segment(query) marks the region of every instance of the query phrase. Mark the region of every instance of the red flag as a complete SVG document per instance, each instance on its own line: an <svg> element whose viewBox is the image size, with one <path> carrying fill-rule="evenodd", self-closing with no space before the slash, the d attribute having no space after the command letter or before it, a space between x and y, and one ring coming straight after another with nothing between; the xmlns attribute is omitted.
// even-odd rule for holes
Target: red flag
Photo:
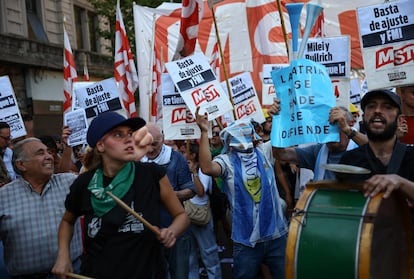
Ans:
<svg viewBox="0 0 414 279"><path fill-rule="evenodd" d="M90 81L89 73L88 70L87 66L87 62L85 61L84 65L83 76L83 81Z"/></svg>
<svg viewBox="0 0 414 279"><path fill-rule="evenodd" d="M183 0L182 3L181 19L180 28L181 39L182 41L178 43L184 44L179 54L184 57L190 55L194 52L197 39L198 35L199 23L203 15L203 4L202 0Z"/></svg>
<svg viewBox="0 0 414 279"><path fill-rule="evenodd" d="M134 93L138 86L138 78L137 73L128 39L126 34L126 30L123 21L119 1L118 0L116 10L116 23L115 46L115 52L114 75L116 80L119 84L119 88L122 101L129 117L137 117L134 95Z"/></svg>
<svg viewBox="0 0 414 279"><path fill-rule="evenodd" d="M64 77L64 84L63 86L64 94L63 113L67 112L71 110L72 102L72 98L73 82L78 80L75 62L70 43L67 33L63 25L64 37L64 48L63 63L64 69L63 73Z"/></svg>

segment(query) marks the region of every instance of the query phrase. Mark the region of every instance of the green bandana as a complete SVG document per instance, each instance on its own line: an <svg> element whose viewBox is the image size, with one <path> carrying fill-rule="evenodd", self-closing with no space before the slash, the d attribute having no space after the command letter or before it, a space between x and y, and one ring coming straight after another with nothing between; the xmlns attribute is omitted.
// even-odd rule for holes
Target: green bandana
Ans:
<svg viewBox="0 0 414 279"><path fill-rule="evenodd" d="M95 213L99 217L100 217L114 208L117 203L108 195L106 195L107 190L108 191L112 192L115 196L121 199L128 191L134 179L135 175L135 165L133 162L129 162L118 172L110 184L106 187L103 186L103 173L102 168L98 168L95 172L88 186L88 190L92 193L91 198L91 203Z"/></svg>

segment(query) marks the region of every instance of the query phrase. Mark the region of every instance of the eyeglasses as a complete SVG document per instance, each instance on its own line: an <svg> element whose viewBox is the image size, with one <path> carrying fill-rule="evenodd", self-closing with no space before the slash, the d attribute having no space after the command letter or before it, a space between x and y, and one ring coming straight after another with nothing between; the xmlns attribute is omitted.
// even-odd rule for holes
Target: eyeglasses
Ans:
<svg viewBox="0 0 414 279"><path fill-rule="evenodd" d="M213 131L212 134L212 136L219 136L219 133L221 132Z"/></svg>
<svg viewBox="0 0 414 279"><path fill-rule="evenodd" d="M7 137L0 135L0 137L6 141L10 141L11 139L10 135L9 137Z"/></svg>

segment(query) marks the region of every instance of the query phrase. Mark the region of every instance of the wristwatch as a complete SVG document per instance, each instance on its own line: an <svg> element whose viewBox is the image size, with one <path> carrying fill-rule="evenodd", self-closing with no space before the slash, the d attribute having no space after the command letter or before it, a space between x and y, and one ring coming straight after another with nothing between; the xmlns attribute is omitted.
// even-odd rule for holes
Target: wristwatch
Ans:
<svg viewBox="0 0 414 279"><path fill-rule="evenodd" d="M357 133L358 132L356 128L352 127L351 128L351 132L348 136L347 134L348 139L351 139L355 137Z"/></svg>

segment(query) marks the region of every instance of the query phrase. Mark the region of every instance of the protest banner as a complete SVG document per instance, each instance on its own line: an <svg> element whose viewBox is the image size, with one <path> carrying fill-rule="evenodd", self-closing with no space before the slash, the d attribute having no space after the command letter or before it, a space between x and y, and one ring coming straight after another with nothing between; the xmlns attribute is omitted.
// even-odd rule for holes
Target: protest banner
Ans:
<svg viewBox="0 0 414 279"><path fill-rule="evenodd" d="M328 122L330 109L336 105L336 101L329 76L324 66L318 63L305 59L292 60L289 67L271 72L273 82L278 90L277 95L281 103L281 110L279 115L273 116L273 120L271 136L271 145L278 147L288 147L300 144L309 143L324 143L334 141L339 141L339 131L337 125L332 125Z"/></svg>
<svg viewBox="0 0 414 279"><path fill-rule="evenodd" d="M262 74L263 64L279 64L288 63L285 40L283 34L277 6L274 0L247 1L243 0L226 0L214 5L215 15L220 39L229 78L243 72L250 72L260 99L262 99ZM140 115L148 121L150 114L150 86L152 73L147 70L152 68L151 58L155 49L159 61L171 61L177 46L181 11L181 4L164 2L161 6L155 9L137 5L133 5L139 79L140 103ZM383 3L383 0L365 0L343 1L321 0L317 3L324 7L324 17L325 21L324 34L328 37L347 35L351 35L352 60L352 68L358 70L363 68L355 8L362 6ZM205 0L204 14L199 26L198 39L195 51L203 53L208 57L212 57L217 39L212 14ZM300 18L301 30L305 24L306 13L304 10ZM283 8L282 13L286 22L288 22L286 9ZM288 23L286 28L288 33L292 33ZM285 4L296 2L292 0L285 0ZM220 73L222 80L224 79L224 74Z"/></svg>
<svg viewBox="0 0 414 279"><path fill-rule="evenodd" d="M201 137L201 132L195 121L195 119L185 103L183 98L176 89L172 80L169 74L161 74L162 93L163 129L164 138L167 140L175 140L198 139Z"/></svg>
<svg viewBox="0 0 414 279"><path fill-rule="evenodd" d="M12 85L8 76L1 76L0 79L0 121L9 123L10 128L11 138L13 139L24 136L27 134L21 114L18 105Z"/></svg>
<svg viewBox="0 0 414 279"><path fill-rule="evenodd" d="M231 92L231 97L233 101L236 119L245 119L254 120L259 123L263 123L265 120L262 110L250 73L246 72L240 74L229 79L229 83ZM221 85L228 95L226 82L222 82Z"/></svg>
<svg viewBox="0 0 414 279"><path fill-rule="evenodd" d="M92 85L75 89L77 101L80 107L84 109L89 123L95 117L99 114L108 111L115 111L125 116L126 116L126 112L123 108L120 101L118 89L114 78L109 78L92 84Z"/></svg>
<svg viewBox="0 0 414 279"><path fill-rule="evenodd" d="M308 59L321 64L325 66L328 73L332 81L333 91L336 98L336 105L348 108L350 100L350 72L351 68L350 57L350 40L349 36L337 36L339 37L321 38L309 38L306 45L304 53L304 58Z"/></svg>
<svg viewBox="0 0 414 279"><path fill-rule="evenodd" d="M412 1L387 2L387 3L369 6L357 9L361 45L368 89L369 90L414 84L414 6Z"/></svg>
<svg viewBox="0 0 414 279"><path fill-rule="evenodd" d="M231 102L226 96L219 82L216 78L205 56L199 52L195 54L182 59L167 63L165 65L173 81L191 112L194 116L197 107L200 107L199 114L208 113L208 121L219 117L229 111L233 109Z"/></svg>

